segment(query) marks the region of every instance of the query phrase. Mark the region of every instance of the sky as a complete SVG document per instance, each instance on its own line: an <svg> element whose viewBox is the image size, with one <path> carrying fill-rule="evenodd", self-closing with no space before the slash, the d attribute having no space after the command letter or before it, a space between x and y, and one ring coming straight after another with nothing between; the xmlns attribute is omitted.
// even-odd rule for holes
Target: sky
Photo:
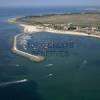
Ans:
<svg viewBox="0 0 100 100"><path fill-rule="evenodd" d="M0 6L100 6L100 0L0 0Z"/></svg>

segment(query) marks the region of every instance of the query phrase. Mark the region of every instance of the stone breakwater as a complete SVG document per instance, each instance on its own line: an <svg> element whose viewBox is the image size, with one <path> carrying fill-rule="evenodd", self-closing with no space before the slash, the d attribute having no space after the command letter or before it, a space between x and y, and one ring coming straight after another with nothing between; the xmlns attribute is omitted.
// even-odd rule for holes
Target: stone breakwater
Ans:
<svg viewBox="0 0 100 100"><path fill-rule="evenodd" d="M40 62L44 60L44 57L43 56L39 56L27 53L27 52L22 51L17 48L17 38L21 35L23 34L19 34L15 36L14 39L12 51L16 54L17 54L26 58L32 61L36 62Z"/></svg>

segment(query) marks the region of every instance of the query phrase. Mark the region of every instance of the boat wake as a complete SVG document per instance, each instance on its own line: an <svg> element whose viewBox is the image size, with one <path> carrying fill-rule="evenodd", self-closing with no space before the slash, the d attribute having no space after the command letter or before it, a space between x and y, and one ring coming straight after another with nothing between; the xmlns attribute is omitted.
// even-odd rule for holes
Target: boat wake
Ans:
<svg viewBox="0 0 100 100"><path fill-rule="evenodd" d="M0 83L0 87L5 86L11 85L14 84L23 83L29 81L27 79L23 79L23 80L12 81L8 82Z"/></svg>

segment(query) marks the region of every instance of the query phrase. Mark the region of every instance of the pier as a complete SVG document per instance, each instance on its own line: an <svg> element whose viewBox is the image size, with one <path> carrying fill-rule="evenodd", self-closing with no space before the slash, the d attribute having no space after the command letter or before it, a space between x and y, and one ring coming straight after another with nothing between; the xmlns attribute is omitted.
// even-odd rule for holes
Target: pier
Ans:
<svg viewBox="0 0 100 100"><path fill-rule="evenodd" d="M35 55L22 51L17 48L17 37L18 37L23 34L19 34L15 36L14 39L12 51L16 54L17 54L26 58L32 61L36 62L40 62L44 60L44 57L43 56Z"/></svg>

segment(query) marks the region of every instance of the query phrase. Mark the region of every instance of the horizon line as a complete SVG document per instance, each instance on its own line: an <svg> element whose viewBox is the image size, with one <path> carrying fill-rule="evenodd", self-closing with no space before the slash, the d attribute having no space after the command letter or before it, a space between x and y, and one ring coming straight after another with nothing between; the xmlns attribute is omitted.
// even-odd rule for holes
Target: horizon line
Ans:
<svg viewBox="0 0 100 100"><path fill-rule="evenodd" d="M5 8L9 7L10 9L10 7L13 8L11 7L16 8L21 7L19 8L26 7L31 7L29 8L34 7L100 7L100 5L37 5L31 6L33 5L29 6L25 5L21 6L22 5L15 5L17 6L13 5L8 5L10 6L0 6L0 8L6 7Z"/></svg>

